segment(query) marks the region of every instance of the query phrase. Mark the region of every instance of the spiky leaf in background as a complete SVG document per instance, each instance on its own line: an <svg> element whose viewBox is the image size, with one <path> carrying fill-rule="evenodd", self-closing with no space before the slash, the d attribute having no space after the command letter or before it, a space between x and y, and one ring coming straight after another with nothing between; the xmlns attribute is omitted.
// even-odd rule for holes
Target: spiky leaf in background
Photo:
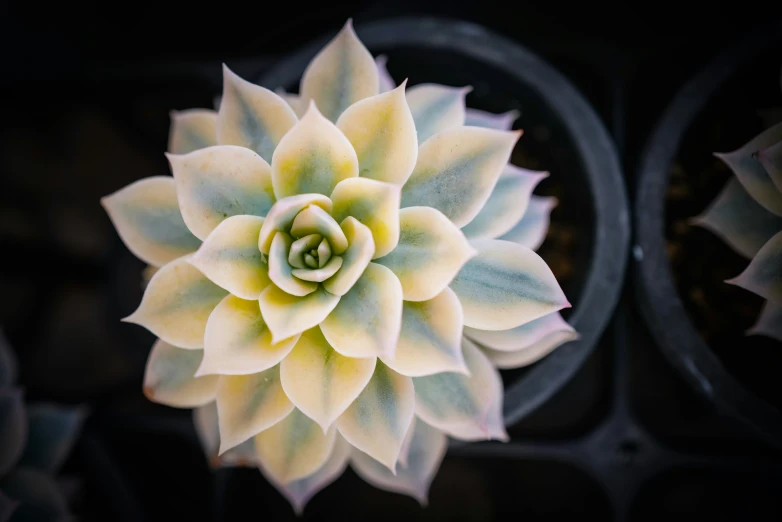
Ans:
<svg viewBox="0 0 782 522"><path fill-rule="evenodd" d="M465 440L508 440L502 416L503 386L497 369L528 365L577 335L558 313L570 305L546 263L534 251L544 239L553 200L531 196L535 187L548 173L528 171L507 163L521 132L509 130L517 113L492 115L464 107L468 86L396 84L385 68L385 57L372 58L349 23L310 63L301 79L300 94L271 91L244 80L225 67L223 92L216 111L201 109L173 113L168 155L173 175L142 179L103 199L103 204L129 250L151 266L142 304L127 318L158 335L148 361L143 390L151 400L174 407L193 408L195 425L213 466L257 466L300 513L310 497L338 478L348 465L376 487L411 495L423 503L445 453L447 437Z"/></svg>

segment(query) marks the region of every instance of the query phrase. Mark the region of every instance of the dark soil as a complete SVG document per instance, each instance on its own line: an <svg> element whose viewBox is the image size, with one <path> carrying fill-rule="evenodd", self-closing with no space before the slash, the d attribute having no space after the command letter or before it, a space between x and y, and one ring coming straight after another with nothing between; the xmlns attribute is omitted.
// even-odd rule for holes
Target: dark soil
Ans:
<svg viewBox="0 0 782 522"><path fill-rule="evenodd" d="M782 364L782 343L765 336L747 336L744 332L755 323L764 302L759 296L723 281L738 276L750 262L734 251L717 236L707 230L689 224L688 220L704 211L734 174L723 162L713 156L713 152L728 152L738 148L769 126L768 113L778 112L782 102L780 87L780 71L782 56L780 49L773 49L738 71L717 93L693 123L683 139L671 170L666 203L666 227L667 249L679 295L694 325L728 370L749 389L778 408L782 408L779 375Z"/></svg>

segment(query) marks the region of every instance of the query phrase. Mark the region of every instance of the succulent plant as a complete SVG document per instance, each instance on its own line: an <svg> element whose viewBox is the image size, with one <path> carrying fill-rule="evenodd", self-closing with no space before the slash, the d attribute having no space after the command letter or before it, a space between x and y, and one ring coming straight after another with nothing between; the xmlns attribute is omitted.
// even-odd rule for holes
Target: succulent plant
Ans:
<svg viewBox="0 0 782 522"><path fill-rule="evenodd" d="M527 365L578 335L558 313L570 305L549 267L534 251L544 238L555 200L530 195L547 173L527 171L508 163L521 131L508 131L517 113L494 115L464 108L468 88L429 84L396 86L385 68L385 57L372 58L348 22L306 67L298 95L261 88L225 69L219 110L193 109L172 113L168 158L173 175L144 178L101 200L126 247L151 266L140 307L124 320L144 326L158 337L147 362L144 389L150 400L178 408L193 408L196 429L214 466L257 466L300 513L309 498L338 477L350 463L359 475L379 488L411 495L425 504L428 488L445 453L447 437L470 441L508 438L502 417L503 385L497 369Z"/></svg>
<svg viewBox="0 0 782 522"><path fill-rule="evenodd" d="M765 301L759 317L753 326L746 331L746 335L762 335L782 341L782 123L776 123L736 150L726 153L715 153L716 157L725 163L733 174L717 196L702 213L691 220L695 224L711 231L718 236L733 250L751 261L742 273L725 282L741 287L762 297Z"/></svg>
<svg viewBox="0 0 782 522"><path fill-rule="evenodd" d="M15 384L18 363L0 330L0 522L47 521L57 521L68 520L69 510L66 497L55 479L55 475L69 455L79 433L85 414L84 408L66 407L49 403L25 404L23 390Z"/></svg>

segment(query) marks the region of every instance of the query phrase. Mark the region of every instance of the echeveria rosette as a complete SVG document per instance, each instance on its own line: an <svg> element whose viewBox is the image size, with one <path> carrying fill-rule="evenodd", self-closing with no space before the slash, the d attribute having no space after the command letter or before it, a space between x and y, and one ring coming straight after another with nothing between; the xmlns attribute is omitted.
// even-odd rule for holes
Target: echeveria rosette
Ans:
<svg viewBox="0 0 782 522"><path fill-rule="evenodd" d="M720 193L702 214L693 219L693 223L712 231L737 253L751 261L742 273L726 282L743 288L760 296L766 300L758 320L746 333L750 335L763 335L782 341L782 122L769 128L741 147L731 152L714 154L732 170L733 174Z"/></svg>
<svg viewBox="0 0 782 522"><path fill-rule="evenodd" d="M465 440L508 440L502 417L503 386L497 368L527 365L575 334L558 313L569 304L550 269L534 251L545 235L553 200L530 195L546 173L523 170L507 163L521 132L509 130L512 114L496 116L464 109L465 87L395 85L383 68L384 58L373 59L349 24L312 60L303 76L299 95L274 92L245 81L225 67L223 93L217 109L174 112L168 158L174 175L143 179L102 200L127 248L151 266L141 306L125 320L142 325L159 337L148 358L144 389L151 400L174 407L193 408L199 435L214 466L256 466L300 511L311 496L337 478L348 465L376 487L412 495L423 502L445 452L447 436Z"/></svg>
<svg viewBox="0 0 782 522"><path fill-rule="evenodd" d="M73 408L45 403L25 404L23 390L15 384L18 368L16 359L0 330L0 522L38 520L66 520L69 515L68 503L56 480L55 475L69 455L75 443L85 416L83 408Z"/></svg>

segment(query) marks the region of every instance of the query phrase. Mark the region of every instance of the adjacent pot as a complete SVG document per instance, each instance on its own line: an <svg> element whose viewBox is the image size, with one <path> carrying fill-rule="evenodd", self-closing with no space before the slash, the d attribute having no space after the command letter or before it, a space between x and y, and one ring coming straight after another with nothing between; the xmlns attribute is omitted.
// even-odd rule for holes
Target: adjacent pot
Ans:
<svg viewBox="0 0 782 522"><path fill-rule="evenodd" d="M536 194L557 196L559 203L553 214L548 238L539 252L553 270L573 306L562 315L580 333L580 340L563 345L533 365L504 375L506 390L504 416L508 426L523 418L550 397L568 381L592 351L608 321L619 297L629 244L629 221L626 195L618 158L613 142L593 108L565 77L532 52L477 25L458 21L421 18L401 18L356 25L357 34L373 55L387 55L389 71L397 82L409 78L408 86L431 82L455 86L472 86L474 90L467 96L467 106L496 113L518 109L522 115L514 126L525 130L511 161L521 167L549 171L552 175L539 186ZM282 61L257 82L268 88L296 92L306 65L333 35L329 34Z"/></svg>
<svg viewBox="0 0 782 522"><path fill-rule="evenodd" d="M641 309L660 348L668 359L700 393L722 410L752 429L772 445L782 449L782 411L751 391L727 369L724 363L707 343L689 316L683 299L677 290L674 273L666 251L666 202L672 170L687 132L709 104L744 66L762 58L761 54L782 44L782 25L777 21L769 26L759 28L738 44L721 55L684 86L664 113L647 143L639 169L636 205L636 230L638 243L635 249L637 293ZM703 209L693 209L693 216ZM750 347L738 345L735 350ZM779 88L778 81L770 87ZM679 262L689 262L686 257ZM746 357L753 356L745 350ZM726 283L715 281L717 285Z"/></svg>

